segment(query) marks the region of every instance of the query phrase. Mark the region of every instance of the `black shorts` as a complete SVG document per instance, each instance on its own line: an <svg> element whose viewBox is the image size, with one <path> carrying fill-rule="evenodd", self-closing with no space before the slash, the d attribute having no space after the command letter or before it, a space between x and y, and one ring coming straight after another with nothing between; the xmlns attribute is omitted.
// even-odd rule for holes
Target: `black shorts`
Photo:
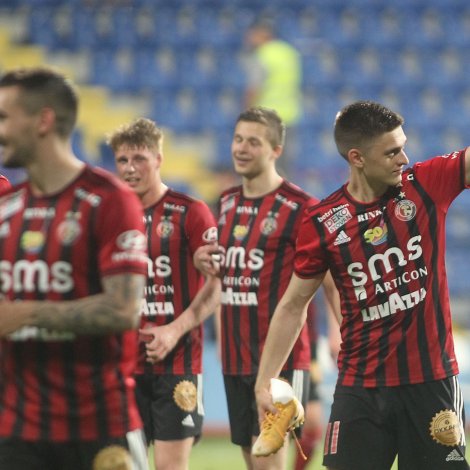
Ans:
<svg viewBox="0 0 470 470"><path fill-rule="evenodd" d="M320 399L317 383L313 380L311 376L310 375L309 382L308 402L315 401L319 401Z"/></svg>
<svg viewBox="0 0 470 470"><path fill-rule="evenodd" d="M254 387L256 380L256 375L238 376L224 375L224 380L228 409L229 420L231 436L231 441L235 444L244 447L251 447L253 437L260 434L256 402L254 391ZM283 371L279 376L285 379L293 386L295 394L305 408L308 396L309 384L309 371L303 370L295 370L293 371ZM296 428L296 433L300 436L300 428Z"/></svg>
<svg viewBox="0 0 470 470"><path fill-rule="evenodd" d="M389 470L398 454L399 470L464 469L470 468L465 458L465 421L463 400L457 377L451 377L446 379L420 384L391 387L370 388L337 386L325 438L323 465L340 470Z"/></svg>
<svg viewBox="0 0 470 470"><path fill-rule="evenodd" d="M115 468L110 466L113 462L122 464L119 468L131 468L137 470L148 470L147 448L142 430L128 432L126 437L118 438L111 438L101 441L86 442L82 441L61 443L57 443L42 441L34 442L24 441L13 438L0 439L0 470L92 470L94 462L101 462L100 468Z"/></svg>
<svg viewBox="0 0 470 470"><path fill-rule="evenodd" d="M202 375L159 375L149 374L136 376L136 398L139 411L143 421L146 438L149 443L155 440L167 441L172 440L180 440L190 437L197 437L201 436L204 412L202 398Z"/></svg>

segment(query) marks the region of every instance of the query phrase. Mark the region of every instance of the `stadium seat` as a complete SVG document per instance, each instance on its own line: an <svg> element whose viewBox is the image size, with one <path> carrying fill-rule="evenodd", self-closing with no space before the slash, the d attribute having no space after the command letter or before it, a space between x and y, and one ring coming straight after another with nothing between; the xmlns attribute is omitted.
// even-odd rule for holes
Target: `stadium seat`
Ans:
<svg viewBox="0 0 470 470"><path fill-rule="evenodd" d="M118 49L110 48L100 48L95 50L92 56L91 70L89 77L89 81L94 84L109 87L113 92L130 93L136 93L139 89L139 84L135 79L135 71L134 54L127 48Z"/></svg>
<svg viewBox="0 0 470 470"><path fill-rule="evenodd" d="M201 131L201 122L199 118L199 112L193 90L183 88L170 93L156 93L151 111L151 118L155 120L161 127L167 127L176 134L180 133L193 134Z"/></svg>
<svg viewBox="0 0 470 470"><path fill-rule="evenodd" d="M151 47L149 48L139 48L134 52L135 60L135 76L136 86L144 90L153 90L173 92L179 85L179 79L176 61L173 51L169 48L164 48L156 49Z"/></svg>

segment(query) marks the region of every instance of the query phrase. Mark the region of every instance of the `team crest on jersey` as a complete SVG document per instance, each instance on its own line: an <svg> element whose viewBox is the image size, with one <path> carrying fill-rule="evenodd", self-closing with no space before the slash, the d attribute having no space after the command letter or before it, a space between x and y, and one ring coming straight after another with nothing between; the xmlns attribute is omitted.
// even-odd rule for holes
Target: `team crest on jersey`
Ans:
<svg viewBox="0 0 470 470"><path fill-rule="evenodd" d="M168 217L162 216L160 223L158 224L156 229L157 235L161 238L168 238L173 234L174 230L174 225L171 221L171 216Z"/></svg>
<svg viewBox="0 0 470 470"><path fill-rule="evenodd" d="M45 236L42 232L38 231L25 231L22 235L20 245L25 252L30 253L37 253L41 250L44 245L45 241Z"/></svg>
<svg viewBox="0 0 470 470"><path fill-rule="evenodd" d="M398 201L395 208L395 215L399 220L404 221L410 221L416 216L417 210L415 203L413 201L406 199Z"/></svg>
<svg viewBox="0 0 470 470"><path fill-rule="evenodd" d="M70 212L64 221L60 223L57 229L57 238L61 241L63 245L70 245L76 241L80 235L82 231L81 226L78 220L81 214L79 213L74 213Z"/></svg>
<svg viewBox="0 0 470 470"><path fill-rule="evenodd" d="M234 236L236 240L243 240L249 231L249 226L245 225L235 225L234 229L233 230L233 236Z"/></svg>
<svg viewBox="0 0 470 470"><path fill-rule="evenodd" d="M270 212L269 212L267 217L260 222L260 230L263 235L267 236L275 232L278 226L276 218L279 214L274 214Z"/></svg>

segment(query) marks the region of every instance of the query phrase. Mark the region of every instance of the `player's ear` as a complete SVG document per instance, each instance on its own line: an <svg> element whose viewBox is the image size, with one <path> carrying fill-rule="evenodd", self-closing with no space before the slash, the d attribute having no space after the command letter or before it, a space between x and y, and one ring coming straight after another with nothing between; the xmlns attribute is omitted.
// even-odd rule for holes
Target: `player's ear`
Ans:
<svg viewBox="0 0 470 470"><path fill-rule="evenodd" d="M273 148L273 153L274 157L276 160L280 158L284 149L284 146L280 145L277 145L277 146Z"/></svg>
<svg viewBox="0 0 470 470"><path fill-rule="evenodd" d="M364 158L362 152L358 149L353 148L349 150L347 155L348 161L349 162L351 166L353 166L357 168L362 168L364 164Z"/></svg>
<svg viewBox="0 0 470 470"><path fill-rule="evenodd" d="M56 113L52 108L48 107L44 107L39 111L38 118L38 130L41 136L49 132L53 129L56 124Z"/></svg>

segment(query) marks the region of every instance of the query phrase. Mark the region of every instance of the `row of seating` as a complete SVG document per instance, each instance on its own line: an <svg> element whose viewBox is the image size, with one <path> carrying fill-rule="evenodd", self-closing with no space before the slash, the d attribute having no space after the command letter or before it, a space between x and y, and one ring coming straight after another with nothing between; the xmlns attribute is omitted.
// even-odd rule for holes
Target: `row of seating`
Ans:
<svg viewBox="0 0 470 470"><path fill-rule="evenodd" d="M467 51L460 52L454 48L436 48L422 51L412 48L400 51L396 51L369 46L362 48L336 48L324 43L317 43L303 50L302 58L304 74L303 81L305 87L325 87L332 90L347 84L362 92L368 89L390 87L401 89L416 86L432 86L444 92L456 89L460 91L468 86L467 78L470 72L470 62ZM192 87L205 90L229 86L244 89L246 81L246 55L242 49L226 53L214 48L201 46L190 51L148 47L135 49L128 47L117 49L97 46L90 56L89 74L88 78L90 82L107 86L115 91L137 93L146 88L172 90L183 87Z"/></svg>
<svg viewBox="0 0 470 470"><path fill-rule="evenodd" d="M168 0L68 0L68 4L84 7L93 7L106 6L111 7L124 6L139 7L143 6L168 7L169 3ZM230 2L226 2L222 0L172 0L170 4L176 8L187 5L201 7L210 7L217 8L228 4L237 8L246 7L257 9L266 7L266 0L230 0ZM467 6L467 0L432 0L432 3L427 0L394 0L393 4L399 7L405 8L410 7L421 8L425 8L432 4L433 6L452 7ZM8 0L8 7L39 6L51 6L60 7L64 4L63 0ZM340 8L351 3L344 0L315 0L315 6L322 7ZM353 4L363 9L365 7L370 8L383 6L382 0L355 0ZM310 6L312 4L311 0L289 0L288 4L293 8L298 8ZM285 0L270 0L269 3L276 7L281 7L286 5Z"/></svg>
<svg viewBox="0 0 470 470"><path fill-rule="evenodd" d="M406 46L429 47L446 45L466 48L470 43L470 4L459 4L453 7L450 1L446 8L429 4L424 8L415 8L411 2L405 9L401 5L377 3L367 8L343 2L339 7L326 4L306 5L300 9L285 2L279 6L264 2L257 9L256 4L241 8L224 2L216 5L198 7L190 4L172 6L168 1L166 5L127 6L116 6L104 3L95 3L88 7L81 4L37 5L26 11L30 41L44 45L52 49L64 49L75 50L98 45L118 48L123 46L136 47L154 46L189 47L200 44L227 49L239 48L243 40L243 32L252 21L261 16L270 18L281 36L293 42L320 38L338 46L360 46L370 44L401 48Z"/></svg>

